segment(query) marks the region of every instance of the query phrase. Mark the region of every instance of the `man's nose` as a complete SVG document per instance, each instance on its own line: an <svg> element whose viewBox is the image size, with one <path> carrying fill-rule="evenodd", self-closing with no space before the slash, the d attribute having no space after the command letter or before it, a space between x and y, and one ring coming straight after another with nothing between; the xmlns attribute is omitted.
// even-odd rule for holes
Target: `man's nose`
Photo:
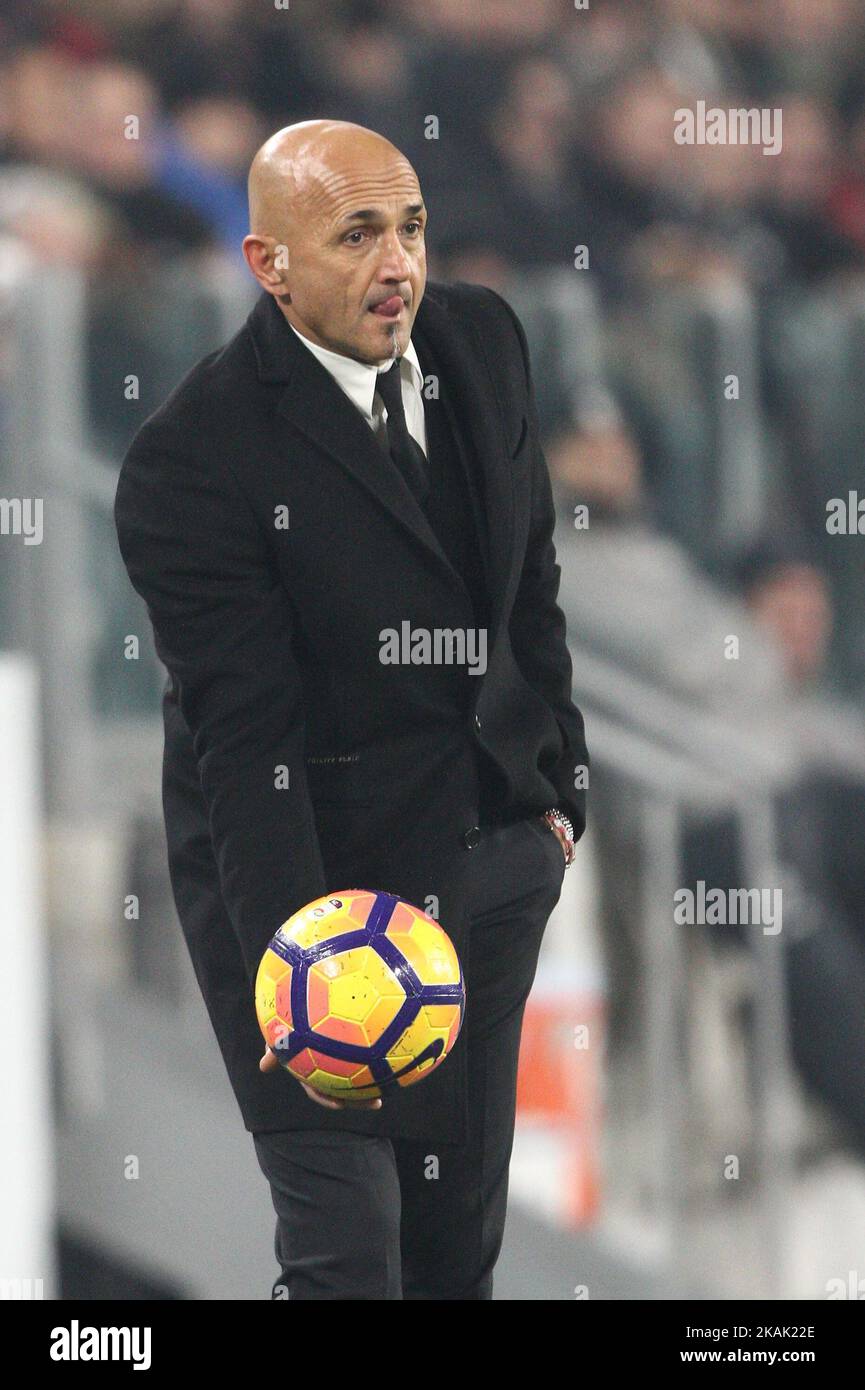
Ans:
<svg viewBox="0 0 865 1390"><path fill-rule="evenodd" d="M392 232L382 240L382 251L379 274L382 279L396 279L402 281L408 280L410 269L410 260L396 232Z"/></svg>

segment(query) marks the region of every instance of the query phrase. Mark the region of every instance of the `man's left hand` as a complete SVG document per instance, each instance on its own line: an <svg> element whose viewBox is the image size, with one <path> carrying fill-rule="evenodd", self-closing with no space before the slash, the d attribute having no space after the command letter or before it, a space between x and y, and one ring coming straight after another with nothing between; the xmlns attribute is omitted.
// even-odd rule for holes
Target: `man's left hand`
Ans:
<svg viewBox="0 0 865 1390"><path fill-rule="evenodd" d="M550 820L545 814L541 818L547 826L556 836L559 841L567 866L569 853L569 842L566 833L557 823Z"/></svg>
<svg viewBox="0 0 865 1390"><path fill-rule="evenodd" d="M562 846L562 851L567 865L569 850L569 842L565 833L558 824L552 823L550 827Z"/></svg>

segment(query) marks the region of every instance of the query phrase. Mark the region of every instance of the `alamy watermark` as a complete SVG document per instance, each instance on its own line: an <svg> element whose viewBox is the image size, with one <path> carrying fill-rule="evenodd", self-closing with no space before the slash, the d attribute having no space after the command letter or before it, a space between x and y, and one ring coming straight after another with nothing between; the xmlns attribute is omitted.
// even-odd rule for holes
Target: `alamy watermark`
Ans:
<svg viewBox="0 0 865 1390"><path fill-rule="evenodd" d="M412 628L410 621L402 620L399 631L395 628L382 629L379 634L380 644L379 658L382 664L453 665L466 665L471 675L482 675L487 669L487 628L433 628Z"/></svg>
<svg viewBox="0 0 865 1390"><path fill-rule="evenodd" d="M782 148L782 108L707 108L706 101L696 102L696 109L680 108L674 112L674 141L680 145L762 145L764 155L778 155Z"/></svg>
<svg viewBox="0 0 865 1390"><path fill-rule="evenodd" d="M704 880L697 880L696 892L682 887L674 892L674 920L677 925L761 925L765 935L779 934L782 928L782 888L707 888Z"/></svg>
<svg viewBox="0 0 865 1390"><path fill-rule="evenodd" d="M69 1326L58 1326L52 1329L49 1356L53 1361L130 1361L134 1370L149 1370L151 1363L151 1327L83 1326L74 1318Z"/></svg>
<svg viewBox="0 0 865 1390"><path fill-rule="evenodd" d="M839 497L829 499L826 504L826 532L831 535L865 535L865 497L861 497L856 490L849 490L846 499Z"/></svg>
<svg viewBox="0 0 865 1390"><path fill-rule="evenodd" d="M0 1301L31 1301L44 1299L44 1280L40 1277L0 1276Z"/></svg>
<svg viewBox="0 0 865 1390"><path fill-rule="evenodd" d="M40 545L43 538L43 498L0 498L0 535L10 535L23 536L25 545Z"/></svg>

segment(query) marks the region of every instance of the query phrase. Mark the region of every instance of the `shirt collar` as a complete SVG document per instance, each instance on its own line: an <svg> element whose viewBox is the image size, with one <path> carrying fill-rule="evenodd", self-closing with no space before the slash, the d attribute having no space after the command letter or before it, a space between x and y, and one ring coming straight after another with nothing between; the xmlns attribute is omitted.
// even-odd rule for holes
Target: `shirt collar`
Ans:
<svg viewBox="0 0 865 1390"><path fill-rule="evenodd" d="M392 359L386 359L377 364L367 364L312 342L297 330L292 323L288 325L305 346L324 366L365 417L371 426L374 420L373 403L378 372L387 366ZM414 345L410 339L402 358L408 366L413 384L420 391L423 385L423 375Z"/></svg>

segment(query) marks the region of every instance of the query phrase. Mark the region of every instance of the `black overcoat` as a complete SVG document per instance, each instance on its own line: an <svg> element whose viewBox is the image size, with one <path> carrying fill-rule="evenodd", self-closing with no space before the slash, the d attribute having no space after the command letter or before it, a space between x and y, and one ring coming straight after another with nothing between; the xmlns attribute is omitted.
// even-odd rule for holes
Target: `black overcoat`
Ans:
<svg viewBox="0 0 865 1390"><path fill-rule="evenodd" d="M352 887L388 889L439 917L467 967L466 901L480 800L479 759L497 777L503 816L529 815L555 803L567 808L579 837L585 825L583 718L571 698L572 667L557 596L560 574L552 541L555 516L549 473L540 445L525 335L511 307L489 288L428 283L414 323L412 341L442 367L426 393L444 408L483 502L490 616L486 672L475 677L470 707L456 696L455 669L446 664L385 664L379 659L384 629L459 629L474 625L470 595L407 487L358 410L288 326L274 300L264 292L235 338L201 360L139 429L122 464L114 507L119 546L132 583L147 605L158 655L165 666L163 796L169 868L180 924L247 1129L330 1128L457 1143L465 1134L465 1027L449 1058L427 1080L388 1097L379 1112L330 1111L314 1104L286 1072L259 1073L263 1043L253 1009L253 985L260 957L279 924L314 897Z"/></svg>

